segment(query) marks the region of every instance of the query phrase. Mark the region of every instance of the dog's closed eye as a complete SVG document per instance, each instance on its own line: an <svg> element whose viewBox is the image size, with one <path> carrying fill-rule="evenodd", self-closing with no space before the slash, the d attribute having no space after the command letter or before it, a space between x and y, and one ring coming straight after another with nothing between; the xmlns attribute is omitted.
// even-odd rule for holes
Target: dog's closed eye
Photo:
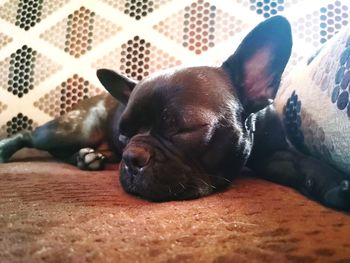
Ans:
<svg viewBox="0 0 350 263"><path fill-rule="evenodd" d="M210 125L208 124L198 124L200 125L196 125L182 128L178 129L179 130L175 133L178 134L184 134L198 131L199 130L206 128Z"/></svg>
<svg viewBox="0 0 350 263"><path fill-rule="evenodd" d="M179 138L185 140L194 140L198 138L204 139L204 143L208 143L212 137L215 130L215 125L207 124L200 124L196 125L183 128L178 129L176 133L172 136L176 139Z"/></svg>

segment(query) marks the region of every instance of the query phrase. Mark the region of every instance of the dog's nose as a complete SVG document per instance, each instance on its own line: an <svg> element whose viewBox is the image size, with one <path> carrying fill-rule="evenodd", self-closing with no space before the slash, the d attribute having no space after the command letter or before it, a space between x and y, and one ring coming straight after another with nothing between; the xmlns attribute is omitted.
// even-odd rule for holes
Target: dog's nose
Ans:
<svg viewBox="0 0 350 263"><path fill-rule="evenodd" d="M124 152L122 157L127 169L131 170L132 174L136 174L142 171L143 171L144 167L148 165L150 161L151 157L151 156L150 152L146 149L139 147L131 147L133 148L126 149Z"/></svg>

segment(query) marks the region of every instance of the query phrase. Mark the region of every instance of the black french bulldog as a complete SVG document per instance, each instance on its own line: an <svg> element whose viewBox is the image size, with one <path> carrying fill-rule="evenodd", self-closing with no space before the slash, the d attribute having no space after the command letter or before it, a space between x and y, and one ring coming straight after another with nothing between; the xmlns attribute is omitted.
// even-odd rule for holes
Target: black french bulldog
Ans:
<svg viewBox="0 0 350 263"><path fill-rule="evenodd" d="M0 141L0 162L4 162L15 152L23 147L31 147L48 151L55 156L76 165L82 169L96 170L101 169L104 159L120 159L120 181L126 192L154 201L175 200L197 198L223 189L228 186L245 165L255 171L256 175L278 183L290 186L330 207L350 211L350 187L345 175L328 165L313 158L294 151L287 141L283 127L274 109L272 101L278 89L281 77L291 53L292 41L290 25L286 19L280 16L276 16L261 23L247 35L234 54L227 59L220 67L196 67L173 69L154 74L137 83L110 70L104 69L97 70L97 75L103 85L114 98L107 94L100 95L82 102L71 112L45 124L32 132L24 132Z"/></svg>

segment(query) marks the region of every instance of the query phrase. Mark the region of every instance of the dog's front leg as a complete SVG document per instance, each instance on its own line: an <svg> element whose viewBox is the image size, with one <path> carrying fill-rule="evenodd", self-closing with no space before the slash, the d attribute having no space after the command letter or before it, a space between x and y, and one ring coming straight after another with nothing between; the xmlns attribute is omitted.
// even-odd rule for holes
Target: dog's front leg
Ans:
<svg viewBox="0 0 350 263"><path fill-rule="evenodd" d="M6 161L18 150L24 147L29 147L31 144L31 139L32 133L29 131L24 131L9 137L11 138L6 138L2 140L0 140L0 163L2 163Z"/></svg>
<svg viewBox="0 0 350 263"><path fill-rule="evenodd" d="M253 169L257 175L262 177L268 180L292 187L300 191L304 194L319 201L325 205L337 209L350 211L350 190L349 177L321 161L292 150L285 150L281 151L277 151L266 158L258 160L254 160L249 163L249 167Z"/></svg>

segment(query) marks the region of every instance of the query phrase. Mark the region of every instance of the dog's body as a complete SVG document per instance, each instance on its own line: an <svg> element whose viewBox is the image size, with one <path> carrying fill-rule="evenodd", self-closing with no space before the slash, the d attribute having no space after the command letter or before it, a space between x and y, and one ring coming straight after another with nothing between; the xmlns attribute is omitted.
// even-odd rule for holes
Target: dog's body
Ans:
<svg viewBox="0 0 350 263"><path fill-rule="evenodd" d="M277 91L282 74L290 55L292 42L289 23L283 18L277 16L258 25L243 41L235 53L225 61L221 67L197 67L168 70L148 77L137 83L109 70L99 70L97 74L101 82L110 93L98 96L82 102L75 110L38 128L33 132L23 132L0 142L0 162L6 161L14 152L23 147L32 147L48 151L57 157L74 164L83 169L100 170L105 159L120 161L121 182L125 191L155 201L196 198L226 188L245 165L255 171L258 176L293 187L328 206L350 211L350 187L345 175L325 164L292 150L288 143L281 123L271 103Z"/></svg>

